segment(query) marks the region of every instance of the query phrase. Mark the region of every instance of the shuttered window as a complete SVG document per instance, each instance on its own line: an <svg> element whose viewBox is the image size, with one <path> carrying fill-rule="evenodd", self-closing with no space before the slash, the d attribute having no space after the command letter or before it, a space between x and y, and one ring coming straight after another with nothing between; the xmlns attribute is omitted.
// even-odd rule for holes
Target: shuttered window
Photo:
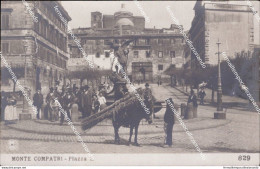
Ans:
<svg viewBox="0 0 260 169"><path fill-rule="evenodd" d="M9 29L9 15L5 14L2 14L1 17L1 29Z"/></svg>
<svg viewBox="0 0 260 169"><path fill-rule="evenodd" d="M3 54L8 54L9 52L9 43L2 43L1 45L1 49Z"/></svg>

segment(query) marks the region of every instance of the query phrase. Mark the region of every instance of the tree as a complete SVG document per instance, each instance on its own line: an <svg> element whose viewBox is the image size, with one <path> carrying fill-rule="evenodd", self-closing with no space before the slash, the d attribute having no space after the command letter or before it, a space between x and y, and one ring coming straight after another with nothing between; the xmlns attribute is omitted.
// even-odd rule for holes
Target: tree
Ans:
<svg viewBox="0 0 260 169"><path fill-rule="evenodd" d="M15 76L17 80L23 77L24 77L24 67L15 67L10 70L14 73L15 78L14 76L13 78L9 71L6 67L2 67L4 68L1 68L1 79L2 81L11 79L14 85L13 86L13 91L14 93L16 89L16 85Z"/></svg>

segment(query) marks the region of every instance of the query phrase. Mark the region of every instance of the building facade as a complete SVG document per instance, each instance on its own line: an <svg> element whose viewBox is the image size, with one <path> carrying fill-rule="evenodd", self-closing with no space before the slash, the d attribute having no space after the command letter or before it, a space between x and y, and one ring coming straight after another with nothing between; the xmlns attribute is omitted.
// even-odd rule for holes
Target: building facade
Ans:
<svg viewBox="0 0 260 169"><path fill-rule="evenodd" d="M190 31L189 31L191 39L195 48L202 59L206 64L212 65L216 65L218 62L218 58L216 53L218 52L217 43L219 39L220 42L220 52L226 52L228 57L235 57L237 52L246 51L252 51L254 46L254 32L253 13L245 2L239 2L227 1L223 2L209 1L197 1L194 7L195 14ZM194 54L192 52L191 57L193 66L198 66L197 60Z"/></svg>
<svg viewBox="0 0 260 169"><path fill-rule="evenodd" d="M54 86L56 81L60 81L60 84L64 84L67 70L67 62L69 55L67 49L67 31L64 25L55 11L53 7L57 6L65 18L69 21L72 20L59 1L27 1L29 2L21 1L1 1L1 50L3 56L11 66L12 69L15 74L20 74L22 69L22 76L19 80L21 85L29 89L31 98L36 89L41 88L44 96L49 92L49 88ZM13 84L10 79L1 79L2 86L2 91L13 91ZM1 62L1 67L2 69L6 66ZM38 19L37 20L33 20L33 16Z"/></svg>
<svg viewBox="0 0 260 169"><path fill-rule="evenodd" d="M164 71L173 64L177 67L182 67L184 60L184 49L185 43L183 37L180 33L178 27L175 25L170 25L170 28L154 29L156 28L145 28L145 18L141 16L135 16L130 12L126 10L123 4L122 8L113 15L104 15L100 12L91 12L91 28L80 28L72 30L76 36L81 40L81 44L84 48L90 59L101 69L111 69L111 65L112 59L109 54L110 50L109 42L117 42L121 43L127 40L134 40L131 44L128 56L127 73L130 79L135 82L137 81L148 82L157 82L158 78L164 81L170 81L170 76L165 75ZM71 39L69 46L71 54L71 58L82 58L82 55L75 43Z"/></svg>

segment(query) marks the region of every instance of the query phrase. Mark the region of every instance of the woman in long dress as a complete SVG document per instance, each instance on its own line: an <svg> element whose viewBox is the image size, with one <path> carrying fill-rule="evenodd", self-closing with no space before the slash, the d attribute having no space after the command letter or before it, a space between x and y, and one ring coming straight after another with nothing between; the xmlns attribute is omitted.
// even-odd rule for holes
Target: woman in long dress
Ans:
<svg viewBox="0 0 260 169"><path fill-rule="evenodd" d="M5 111L6 107L8 103L7 102L7 96L5 92L3 90L1 93L1 121L4 121Z"/></svg>
<svg viewBox="0 0 260 169"><path fill-rule="evenodd" d="M18 121L18 114L16 110L16 105L17 101L13 95L11 94L7 99L7 105L5 111L5 115L4 120L5 118L5 124L7 124L15 122L17 119Z"/></svg>

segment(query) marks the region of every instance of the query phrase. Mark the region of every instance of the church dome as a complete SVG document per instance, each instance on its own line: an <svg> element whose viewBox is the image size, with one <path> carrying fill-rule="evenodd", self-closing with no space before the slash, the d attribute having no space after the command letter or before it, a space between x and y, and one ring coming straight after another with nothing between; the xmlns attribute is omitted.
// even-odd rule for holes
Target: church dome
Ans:
<svg viewBox="0 0 260 169"><path fill-rule="evenodd" d="M134 28L134 25L132 21L130 19L126 18L122 18L120 19L116 22L116 26L133 26Z"/></svg>

